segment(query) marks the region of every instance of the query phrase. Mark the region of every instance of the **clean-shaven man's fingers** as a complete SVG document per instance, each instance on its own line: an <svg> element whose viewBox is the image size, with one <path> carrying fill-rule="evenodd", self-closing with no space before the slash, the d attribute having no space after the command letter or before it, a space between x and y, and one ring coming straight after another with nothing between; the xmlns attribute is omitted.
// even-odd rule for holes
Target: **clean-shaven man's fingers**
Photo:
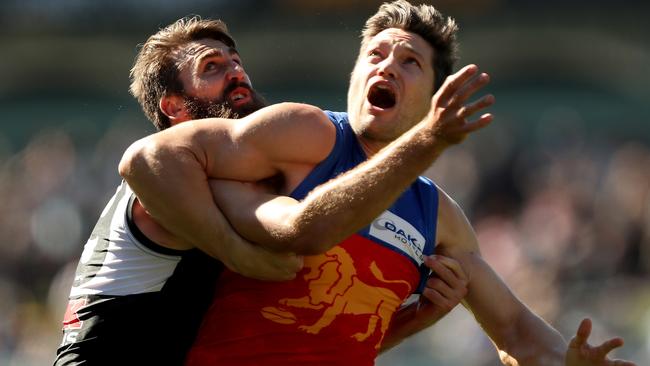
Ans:
<svg viewBox="0 0 650 366"><path fill-rule="evenodd" d="M442 295L446 299L450 301L456 301L457 295L456 297L455 287L447 283L441 279L436 277L432 277L427 280L427 287L436 291Z"/></svg>
<svg viewBox="0 0 650 366"><path fill-rule="evenodd" d="M478 130L483 128L488 125L493 121L493 114L488 113L481 116L478 120L467 123L461 127L461 132L466 134L471 133Z"/></svg>
<svg viewBox="0 0 650 366"><path fill-rule="evenodd" d="M445 297L435 290L430 288L425 288L422 293L426 300L440 307L447 307L448 300Z"/></svg>
<svg viewBox="0 0 650 366"><path fill-rule="evenodd" d="M426 256L425 259L425 263L432 271L437 277L441 279L447 283L454 282L458 281L454 273L451 269L444 265L442 261L436 259L436 256Z"/></svg>
<svg viewBox="0 0 650 366"><path fill-rule="evenodd" d="M440 277L447 282L458 279L466 281L467 277L461 266L459 262L451 258L447 257L443 255L432 255L425 258L427 262L427 266L433 270ZM437 264L441 265L440 267L436 266Z"/></svg>
<svg viewBox="0 0 650 366"><path fill-rule="evenodd" d="M477 76L471 79L460 88L455 94L452 98L455 99L450 103L459 105L466 102L472 95L489 83L490 79L489 75L486 73L482 73Z"/></svg>
<svg viewBox="0 0 650 366"><path fill-rule="evenodd" d="M609 352L610 352L614 349L622 346L624 342L623 343L623 339L617 337L604 342L599 346L594 348L594 352L601 358L605 358Z"/></svg>
<svg viewBox="0 0 650 366"><path fill-rule="evenodd" d="M457 72L447 77L445 81L438 91L437 94L439 93L439 101L442 102L442 107L446 107L449 106L449 103L458 90L466 81L470 79L478 72L478 66L471 64L466 66Z"/></svg>
<svg viewBox="0 0 650 366"><path fill-rule="evenodd" d="M590 334L591 330L591 319L583 319L580 324L577 331L575 336L571 340L569 344L569 348L578 348L585 344Z"/></svg>
<svg viewBox="0 0 650 366"><path fill-rule="evenodd" d="M458 113L458 117L463 118L467 118L471 116L478 111L485 108L489 107L495 103L495 97L491 93L482 97L478 100L463 107L459 109Z"/></svg>

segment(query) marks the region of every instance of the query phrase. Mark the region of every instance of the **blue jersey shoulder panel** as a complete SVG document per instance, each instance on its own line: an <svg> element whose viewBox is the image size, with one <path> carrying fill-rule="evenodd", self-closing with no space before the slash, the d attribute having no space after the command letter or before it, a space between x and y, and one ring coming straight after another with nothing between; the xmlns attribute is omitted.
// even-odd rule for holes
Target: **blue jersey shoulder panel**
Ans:
<svg viewBox="0 0 650 366"><path fill-rule="evenodd" d="M419 177L398 199L388 210L384 212L368 226L360 230L358 234L407 257L420 270L421 278L418 293L422 291L430 271L423 263L423 255L432 255L435 244L438 203L438 190L432 181L424 177ZM315 187L353 168L367 159L348 121L346 113L325 111L337 130L336 141L332 150L325 160L318 164L292 193L291 197L301 200Z"/></svg>

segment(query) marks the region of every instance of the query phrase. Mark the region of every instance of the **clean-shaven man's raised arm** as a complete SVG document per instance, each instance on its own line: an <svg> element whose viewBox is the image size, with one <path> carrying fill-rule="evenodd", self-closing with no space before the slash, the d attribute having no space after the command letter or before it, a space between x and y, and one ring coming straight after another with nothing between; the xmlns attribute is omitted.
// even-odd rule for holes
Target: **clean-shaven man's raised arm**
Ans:
<svg viewBox="0 0 650 366"><path fill-rule="evenodd" d="M120 164L120 172L136 193L147 211L169 231L194 245L219 252L219 245L201 227L215 208L207 179L213 178L255 182L280 174L285 179L285 187L295 186L313 167L327 156L333 147L336 133L333 125L319 109L304 105L285 103L268 107L237 121L215 119L198 121L177 126L140 140L130 147ZM477 76L478 68L471 64L450 77L433 98L430 113L424 120L362 165L317 188L298 204L289 204L279 220L270 220L256 232L240 233L248 239L277 250L308 254L323 252L366 224L388 207L415 178L449 145L461 141L467 134L489 124L492 115L483 115L476 122L467 123L466 118L493 103L493 97L487 96L466 106L466 100L488 82L487 74Z"/></svg>
<svg viewBox="0 0 650 366"><path fill-rule="evenodd" d="M437 252L456 260L461 264L468 278L468 291L463 303L471 312L495 345L504 364L511 365L527 365L616 366L632 366L633 363L609 359L607 355L612 349L622 345L622 339L615 338L596 347L589 345L586 341L588 334L587 323L581 324L577 337L568 345L560 333L533 312L515 296L501 279L481 257L475 233L464 214L455 202L441 191L439 205Z"/></svg>

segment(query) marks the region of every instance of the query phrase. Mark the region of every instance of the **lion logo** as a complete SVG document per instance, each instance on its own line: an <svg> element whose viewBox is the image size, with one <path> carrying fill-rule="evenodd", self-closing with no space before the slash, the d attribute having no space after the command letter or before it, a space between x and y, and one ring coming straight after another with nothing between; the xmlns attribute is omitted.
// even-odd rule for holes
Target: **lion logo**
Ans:
<svg viewBox="0 0 650 366"><path fill-rule="evenodd" d="M303 277L308 285L309 293L305 296L297 298L284 298L279 300L280 307L266 307L261 310L261 314L267 319L280 324L294 324L299 320L287 307L319 310L323 313L314 324L306 325L300 325L298 329L311 334L318 334L323 328L327 327L341 314L364 315L370 315L367 328L364 332L358 332L352 335L357 341L362 342L375 333L378 328L382 335L374 348L378 349L388 327L391 317L403 300L393 291L384 287L372 286L361 281L358 276L352 258L346 250L338 246L321 255L312 257L305 263L305 267L311 269ZM394 283L404 285L410 294L412 287L408 282L403 280L386 280L374 260L370 266L370 270L376 279L383 283Z"/></svg>

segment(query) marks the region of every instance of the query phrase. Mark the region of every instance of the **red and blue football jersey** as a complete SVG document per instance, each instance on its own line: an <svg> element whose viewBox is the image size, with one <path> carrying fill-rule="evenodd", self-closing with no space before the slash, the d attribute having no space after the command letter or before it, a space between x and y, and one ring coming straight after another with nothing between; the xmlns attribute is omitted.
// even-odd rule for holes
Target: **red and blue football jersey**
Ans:
<svg viewBox="0 0 650 366"><path fill-rule="evenodd" d="M388 210L384 212L369 225L323 254L306 257L304 268L294 280L285 282L269 282L253 280L226 270L220 278L215 297L187 360L187 365L372 365L394 313L409 295L420 291L429 273L421 256L431 254L435 243L438 200L438 193L434 184L426 178L418 178ZM345 113L326 112L337 128L336 144L328 157L316 167L294 191L291 196L301 200L315 187L354 167L367 159L349 124Z"/></svg>

